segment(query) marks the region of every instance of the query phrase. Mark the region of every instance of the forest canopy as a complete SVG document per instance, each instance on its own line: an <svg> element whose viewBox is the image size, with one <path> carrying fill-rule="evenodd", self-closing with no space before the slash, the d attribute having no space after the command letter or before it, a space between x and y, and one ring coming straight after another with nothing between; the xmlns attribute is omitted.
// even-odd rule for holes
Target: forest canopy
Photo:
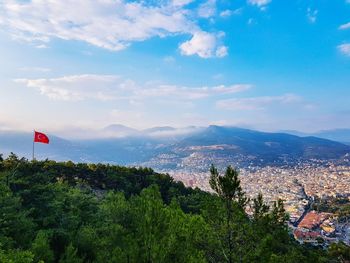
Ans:
<svg viewBox="0 0 350 263"><path fill-rule="evenodd" d="M272 206L266 205L261 194L252 200L248 199L240 185L238 170L229 166L223 175L212 165L210 182L213 192L209 193L196 189L187 188L180 182L176 182L168 174L159 174L149 168L131 168L106 164L94 164L66 162L44 161L29 161L12 154L5 159L0 156L0 262L29 263L34 262L58 262L62 263L87 262L260 262L340 262L349 258L349 249L341 244L332 246L328 251L320 248L302 246L293 239L287 227L288 216L285 211L281 200L277 200ZM248 205L253 214L246 214Z"/></svg>

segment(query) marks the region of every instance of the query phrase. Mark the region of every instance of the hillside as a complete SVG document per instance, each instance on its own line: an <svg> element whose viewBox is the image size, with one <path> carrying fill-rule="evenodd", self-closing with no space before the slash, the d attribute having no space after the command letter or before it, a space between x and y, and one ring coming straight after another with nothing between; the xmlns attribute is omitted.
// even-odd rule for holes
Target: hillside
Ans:
<svg viewBox="0 0 350 263"><path fill-rule="evenodd" d="M269 155L272 159L287 155L293 158L316 158L327 159L338 158L349 152L349 147L340 143L315 137L300 137L288 134L280 133L272 133L260 132L252 130L230 127L210 126L204 131L193 135L181 141L178 145L185 146L195 145L199 146L214 145L226 145L235 146L236 151L234 152L246 155L255 155L259 158L263 158Z"/></svg>
<svg viewBox="0 0 350 263"><path fill-rule="evenodd" d="M345 144L350 144L350 129L335 129L331 130L323 130L318 132L310 133L304 133L296 131L285 131L285 133L288 133L303 137L312 136L330 140L341 142Z"/></svg>
<svg viewBox="0 0 350 263"><path fill-rule="evenodd" d="M182 183L175 182L168 175L158 174L147 168L128 168L119 166L87 164L59 163L52 161L30 162L12 155L4 160L0 157L0 262L30 263L43 261L48 263L97 262L111 262L228 262L227 255L235 262L240 259L244 262L325 262L334 255L339 256L346 252L346 248L335 247L328 251L316 248L310 248L297 244L288 233L286 226L286 216L282 202L277 202L270 211L260 196L254 202L254 216L250 217L245 212L247 205L244 193L230 199L232 212L234 216L227 218L227 200L221 195L215 195L183 187ZM228 181L233 170L227 170L225 175ZM228 232L234 233L230 241L226 241Z"/></svg>

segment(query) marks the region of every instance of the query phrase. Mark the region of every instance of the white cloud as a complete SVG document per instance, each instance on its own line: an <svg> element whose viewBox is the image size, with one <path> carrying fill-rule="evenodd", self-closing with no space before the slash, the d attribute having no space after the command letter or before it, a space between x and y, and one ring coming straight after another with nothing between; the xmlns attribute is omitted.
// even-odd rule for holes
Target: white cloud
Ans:
<svg viewBox="0 0 350 263"><path fill-rule="evenodd" d="M350 43L347 43L339 45L337 47L339 51L343 54L347 56L350 56Z"/></svg>
<svg viewBox="0 0 350 263"><path fill-rule="evenodd" d="M317 19L318 11L317 9L313 10L310 8L308 8L307 11L307 17L310 23L315 23Z"/></svg>
<svg viewBox="0 0 350 263"><path fill-rule="evenodd" d="M257 24L256 20L253 18L249 18L247 22L247 24L251 26Z"/></svg>
<svg viewBox="0 0 350 263"><path fill-rule="evenodd" d="M203 31L199 31L194 33L191 39L181 44L179 47L182 55L186 55L188 56L193 55L197 55L203 58L209 58L215 56L219 57L223 57L227 55L227 46L218 46L218 38L220 37Z"/></svg>
<svg viewBox="0 0 350 263"><path fill-rule="evenodd" d="M228 86L223 85L211 87L194 87L196 88L191 87L171 85L160 85L156 87L150 88L146 88L135 91L136 95L144 98L147 97L169 97L174 99L191 100L207 98L207 97L228 94L232 94L245 91L251 88L251 85L243 84L234 85Z"/></svg>
<svg viewBox="0 0 350 263"><path fill-rule="evenodd" d="M257 5L255 6L262 7L267 5L273 0L248 0L248 3L252 5Z"/></svg>
<svg viewBox="0 0 350 263"><path fill-rule="evenodd" d="M172 64L176 62L176 59L172 56L167 56L163 58L163 60L165 63Z"/></svg>
<svg viewBox="0 0 350 263"><path fill-rule="evenodd" d="M187 5L195 0L172 0L172 4L175 6L183 6Z"/></svg>
<svg viewBox="0 0 350 263"><path fill-rule="evenodd" d="M48 46L44 44L41 44L34 46L39 49L44 49L48 48Z"/></svg>
<svg viewBox="0 0 350 263"><path fill-rule="evenodd" d="M245 84L240 84L228 86L222 85L211 87L192 87L158 84L146 84L142 86L137 85L134 81L114 75L92 75L87 74L83 75L75 75L49 79L18 79L14 81L21 83L30 88L35 88L42 94L53 100L75 101L91 99L104 101L109 100L125 100L136 103L141 100L145 100L149 98L169 98L181 100L193 100L206 98L212 96L217 96L236 93L245 91L251 88L251 85Z"/></svg>
<svg viewBox="0 0 350 263"><path fill-rule="evenodd" d="M75 75L49 79L17 79L16 82L25 84L27 87L39 90L41 94L46 96L53 100L76 101L90 99L95 99L104 101L122 98L122 92L133 88L135 84L132 81L123 79L118 76L112 75L93 75L86 74L84 75Z"/></svg>
<svg viewBox="0 0 350 263"><path fill-rule="evenodd" d="M287 94L280 96L267 96L261 97L241 98L237 98L221 100L217 101L216 105L219 108L227 110L263 110L267 107L273 104L289 104L296 103L301 101L300 97L293 94Z"/></svg>
<svg viewBox="0 0 350 263"><path fill-rule="evenodd" d="M199 32L210 35L215 38L216 34L211 34L203 31L197 23L192 13L185 9L186 5L192 2L191 0L154 1L155 4L151 5L146 1L137 1L128 2L124 0L53 0L49 1L41 0L21 1L17 0L3 0L0 4L0 27L5 28L14 38L35 43L38 48L47 47L47 43L56 38L65 40L82 41L95 46L113 51L118 51L126 48L133 42L146 40L155 37L163 37L181 34L189 35L193 37ZM209 0L210 6L215 6L215 1Z"/></svg>
<svg viewBox="0 0 350 263"><path fill-rule="evenodd" d="M220 16L225 18L228 17L229 17L233 15L240 15L242 12L242 8L240 8L233 10L227 9L223 11L220 12Z"/></svg>
<svg viewBox="0 0 350 263"><path fill-rule="evenodd" d="M224 85L216 86L212 88L214 92L218 92L223 94L236 93L246 91L252 88L252 86L248 84L235 84L237 85L226 86Z"/></svg>
<svg viewBox="0 0 350 263"><path fill-rule="evenodd" d="M23 68L18 68L22 71L38 72L50 72L51 70L50 68L40 67L21 67Z"/></svg>
<svg viewBox="0 0 350 263"><path fill-rule="evenodd" d="M343 24L339 26L339 30L343 30L350 29L350 22Z"/></svg>
<svg viewBox="0 0 350 263"><path fill-rule="evenodd" d="M225 10L221 12L220 11L220 16L223 17L230 17L232 14L232 10Z"/></svg>
<svg viewBox="0 0 350 263"><path fill-rule="evenodd" d="M228 48L225 46L220 46L216 51L216 56L222 58L220 57L225 57L228 53Z"/></svg>
<svg viewBox="0 0 350 263"><path fill-rule="evenodd" d="M216 11L216 0L206 0L208 1L200 5L199 10L198 8L198 13L199 17L205 18L209 18L215 15Z"/></svg>

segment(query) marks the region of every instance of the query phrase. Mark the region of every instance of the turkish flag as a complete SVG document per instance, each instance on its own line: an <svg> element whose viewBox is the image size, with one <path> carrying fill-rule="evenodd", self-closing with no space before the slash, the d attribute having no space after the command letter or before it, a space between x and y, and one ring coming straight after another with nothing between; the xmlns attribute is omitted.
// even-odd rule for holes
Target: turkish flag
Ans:
<svg viewBox="0 0 350 263"><path fill-rule="evenodd" d="M34 132L34 142L44 143L45 144L49 144L49 140L48 136L43 133L35 131Z"/></svg>

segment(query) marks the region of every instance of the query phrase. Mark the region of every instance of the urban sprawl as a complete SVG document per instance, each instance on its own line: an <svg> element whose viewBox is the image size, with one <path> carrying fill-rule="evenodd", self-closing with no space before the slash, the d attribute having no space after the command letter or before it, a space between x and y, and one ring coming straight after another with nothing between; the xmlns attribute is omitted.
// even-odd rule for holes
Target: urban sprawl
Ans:
<svg viewBox="0 0 350 263"><path fill-rule="evenodd" d="M243 188L247 195L251 198L257 197L258 193L262 193L266 202L271 203L278 199L284 200L285 207L290 216L289 224L291 232L300 243L307 243L326 246L333 242L337 242L342 241L350 246L350 222L347 220L339 220L338 215L327 212L317 212L311 208L316 199L327 200L327 198L341 198L350 200L350 165L344 164L337 164L327 161L315 160L311 160L291 166L275 166L257 167L251 166L240 170L240 177ZM207 191L211 191L208 181L210 174L192 166L191 170L181 169L162 172L167 172L177 180L184 182L187 186L200 188Z"/></svg>

